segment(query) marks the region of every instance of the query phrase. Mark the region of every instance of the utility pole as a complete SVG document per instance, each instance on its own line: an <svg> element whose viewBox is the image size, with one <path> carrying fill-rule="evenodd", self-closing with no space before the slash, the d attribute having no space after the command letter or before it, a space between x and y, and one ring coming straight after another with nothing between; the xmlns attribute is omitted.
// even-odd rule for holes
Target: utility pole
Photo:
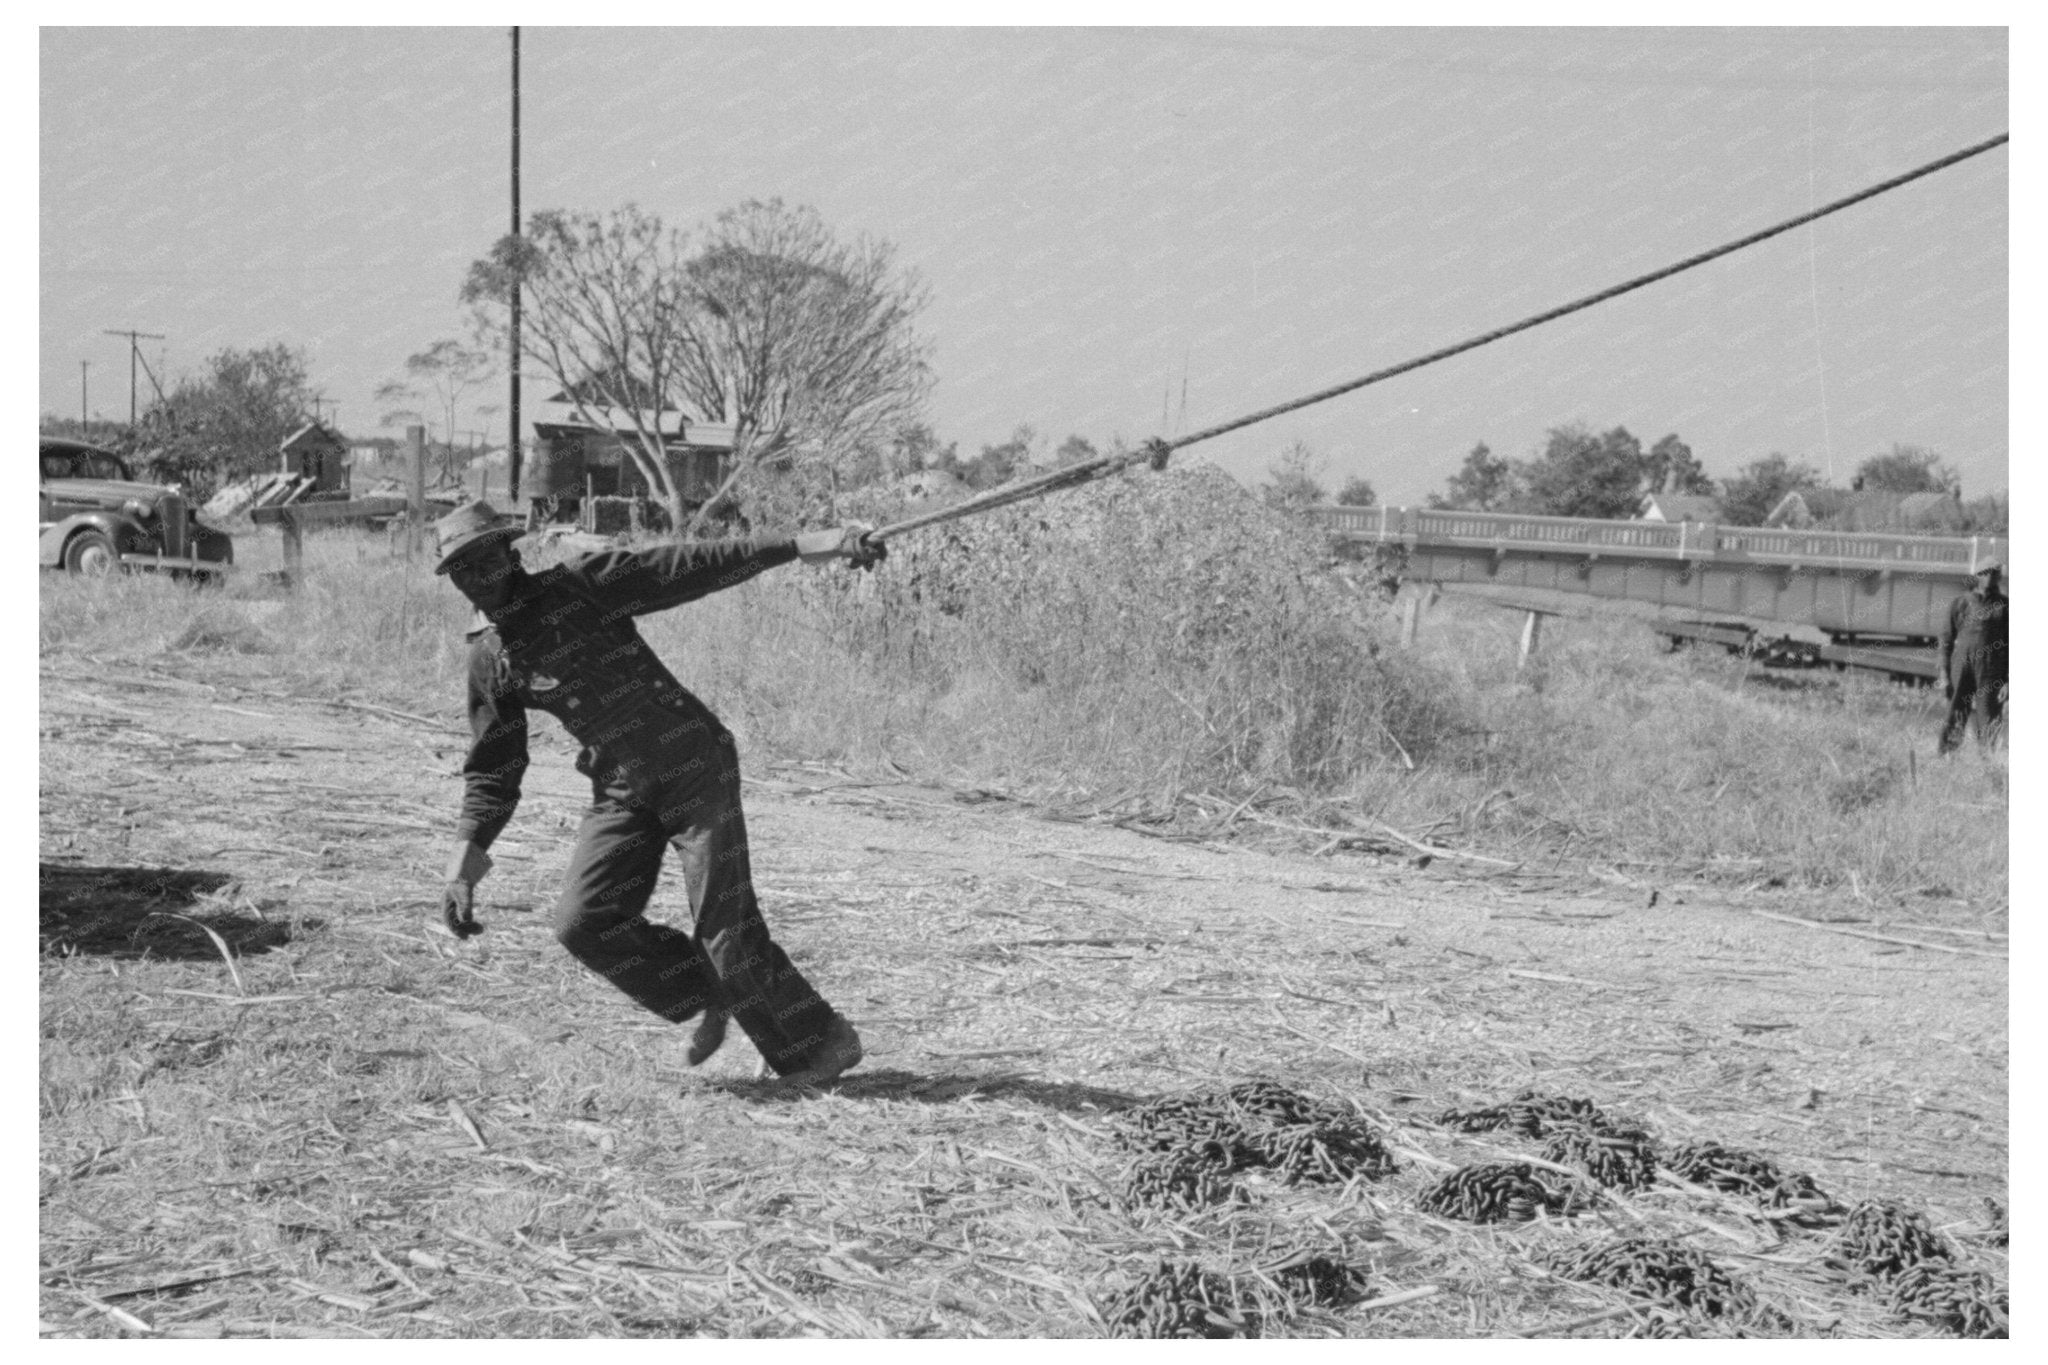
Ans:
<svg viewBox="0 0 2048 1365"><path fill-rule="evenodd" d="M134 330L104 329L104 334L127 337L130 342L131 380L131 412L129 425L132 432L137 419L137 366L139 358L139 339L166 339L160 334L142 333Z"/></svg>
<svg viewBox="0 0 2048 1365"><path fill-rule="evenodd" d="M515 278L510 305L509 413L508 448L509 511L516 511L519 502L521 465L520 430L521 296L524 290ZM516 239L521 232L520 189L520 31L518 26L511 26L511 233Z"/></svg>
<svg viewBox="0 0 2048 1365"><path fill-rule="evenodd" d="M89 436L89 420L88 381L87 372L90 364L89 360L81 360L81 426L82 434Z"/></svg>

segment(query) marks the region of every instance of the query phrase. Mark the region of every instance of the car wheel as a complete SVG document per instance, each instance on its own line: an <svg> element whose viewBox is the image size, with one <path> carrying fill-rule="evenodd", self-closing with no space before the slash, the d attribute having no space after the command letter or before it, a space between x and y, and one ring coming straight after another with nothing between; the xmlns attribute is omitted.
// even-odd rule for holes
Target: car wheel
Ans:
<svg viewBox="0 0 2048 1365"><path fill-rule="evenodd" d="M113 541L101 531L85 530L77 534L68 544L65 551L65 564L67 569L74 573L92 576L107 576L120 566L119 554Z"/></svg>

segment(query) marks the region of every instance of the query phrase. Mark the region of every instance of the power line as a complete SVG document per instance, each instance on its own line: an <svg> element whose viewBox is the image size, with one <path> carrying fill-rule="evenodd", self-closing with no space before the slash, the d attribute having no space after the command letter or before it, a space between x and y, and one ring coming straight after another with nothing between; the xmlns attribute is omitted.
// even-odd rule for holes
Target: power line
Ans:
<svg viewBox="0 0 2048 1365"><path fill-rule="evenodd" d="M1353 380L1172 440L1154 439L1136 451L1120 452L1058 470L886 526L870 534L872 539L885 541L910 530L993 509L1045 493L1090 482L1144 460L1160 468L1174 451L1356 390L1527 330L1672 276L1816 220L2007 143L2010 133L2001 134L1778 224L1534 316Z"/></svg>
<svg viewBox="0 0 2048 1365"><path fill-rule="evenodd" d="M1348 382L1170 441L1168 446L1175 450L1311 405L1479 347L1601 303L1753 245L1886 192L2009 142L2009 132L2001 134L1798 216L1665 267L1509 325Z"/></svg>

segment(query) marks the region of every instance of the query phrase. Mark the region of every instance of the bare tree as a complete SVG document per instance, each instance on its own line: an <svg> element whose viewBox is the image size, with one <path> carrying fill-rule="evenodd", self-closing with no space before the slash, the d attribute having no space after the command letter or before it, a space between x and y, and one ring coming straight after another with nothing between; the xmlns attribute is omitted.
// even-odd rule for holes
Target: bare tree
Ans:
<svg viewBox="0 0 2048 1365"><path fill-rule="evenodd" d="M459 297L473 308L480 331L502 348L513 290L522 290L521 349L560 389L582 423L626 437L627 450L678 526L683 524L685 507L665 456L660 417L678 392L677 363L685 349L691 301L683 235L666 228L659 218L630 205L606 215L552 210L532 214L526 235L501 237L487 258L472 263Z"/></svg>
<svg viewBox="0 0 2048 1365"><path fill-rule="evenodd" d="M662 456L659 414L684 405L734 426L734 455L727 477L687 524L692 532L721 504L766 498L779 478L822 487L829 498L860 458L916 417L931 384L926 345L910 328L925 296L913 276L897 272L887 243L838 240L812 209L752 200L724 213L705 229L702 249L688 255L686 237L632 206L604 216L554 211L533 215L526 236L501 239L488 259L473 264L461 295L500 338L512 288L524 289L523 349L562 388L583 422L629 435L632 455L679 525L685 526L683 502Z"/></svg>
<svg viewBox="0 0 2048 1365"><path fill-rule="evenodd" d="M918 418L931 384L927 345L911 328L926 299L914 274L896 271L892 246L865 238L842 242L812 208L749 200L719 215L688 267L692 307L677 370L685 396L706 412L720 412L735 428L734 463L725 481L698 515L700 520L721 501L749 491L759 497L766 473L795 474L836 493L848 463Z"/></svg>
<svg viewBox="0 0 2048 1365"><path fill-rule="evenodd" d="M442 477L453 477L456 458L457 412L462 395L493 377L495 369L493 354L465 347L460 342L444 338L405 359L404 377L388 380L377 388L374 395L380 403L410 404L385 411L380 418L380 425L388 427L413 420L427 426L426 406L431 403L442 423Z"/></svg>

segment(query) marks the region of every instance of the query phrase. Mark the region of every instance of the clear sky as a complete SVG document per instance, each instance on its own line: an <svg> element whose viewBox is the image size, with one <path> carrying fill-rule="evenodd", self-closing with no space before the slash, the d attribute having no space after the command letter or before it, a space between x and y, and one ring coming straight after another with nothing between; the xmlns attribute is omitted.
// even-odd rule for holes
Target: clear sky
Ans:
<svg viewBox="0 0 2048 1365"><path fill-rule="evenodd" d="M2008 129L2008 46L2003 29L524 29L522 39L525 206L604 210L630 201L686 226L750 197L813 204L835 228L887 238L928 285L937 377L932 424L968 455L1028 422L1049 446L1073 432L1100 442L1190 431L1344 380L1653 269ZM111 419L128 414L127 342L103 330L138 328L160 373L191 369L220 346L302 345L345 431L377 432L376 385L436 338L464 335L459 281L508 222L509 38L499 29L43 29L40 38L40 408L77 413L81 360L90 360L91 407ZM1419 502L1479 441L1521 457L1564 421L1683 436L1717 476L1775 449L1845 476L1894 441L1931 445L1962 472L1967 494L2008 485L2008 149L2000 149L1812 226L1523 336L1195 448L1248 480L1295 439L1327 457L1326 483L1362 474L1392 503ZM501 411L464 420L502 439L503 384L476 395Z"/></svg>

